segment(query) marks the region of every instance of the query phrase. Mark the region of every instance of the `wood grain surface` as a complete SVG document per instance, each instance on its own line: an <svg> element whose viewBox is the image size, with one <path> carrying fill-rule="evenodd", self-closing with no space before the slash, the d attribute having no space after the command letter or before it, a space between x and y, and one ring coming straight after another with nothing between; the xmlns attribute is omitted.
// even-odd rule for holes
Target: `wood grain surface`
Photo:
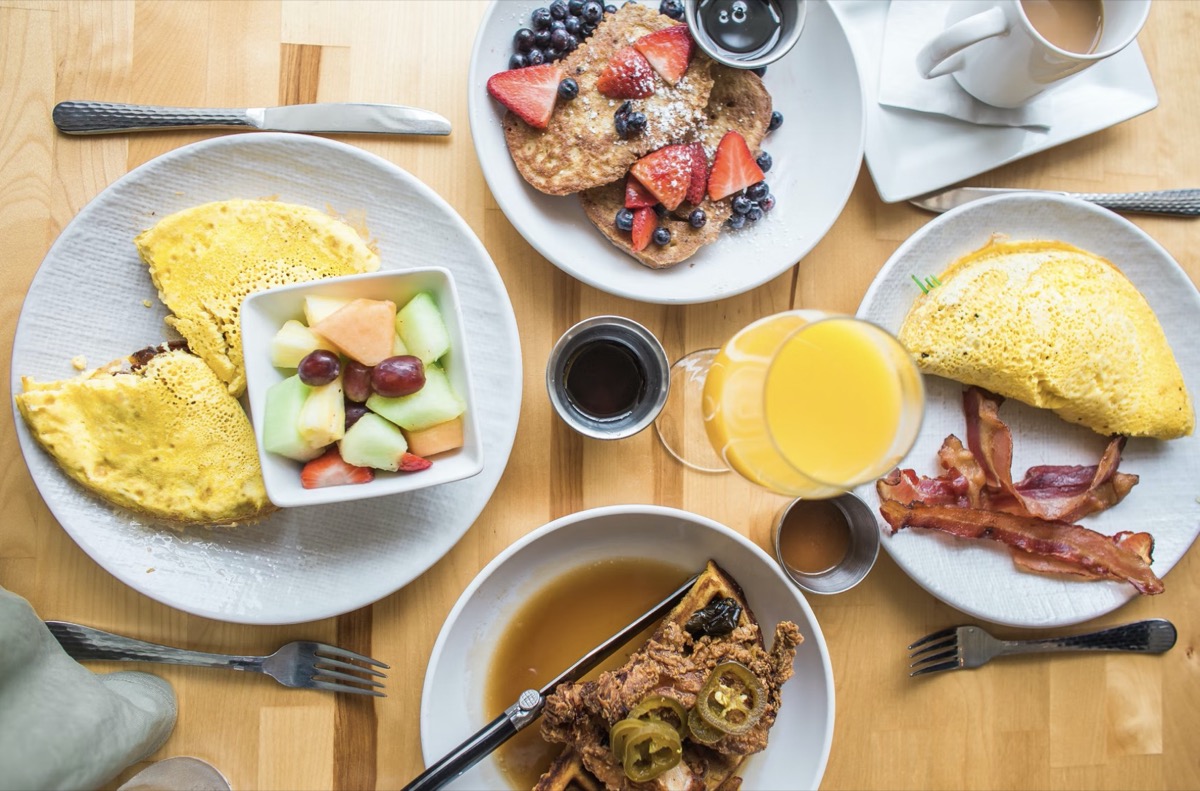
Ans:
<svg viewBox="0 0 1200 791"><path fill-rule="evenodd" d="M610 445L578 437L554 417L542 385L545 360L553 341L576 320L602 313L626 314L660 335L672 359L693 348L716 345L751 319L794 306L853 312L876 271L903 240L932 218L908 204L882 204L864 167L843 215L823 241L791 271L747 294L712 304L671 308L627 302L579 284L542 259L509 224L484 183L471 142L466 112L466 69L483 2L232 2L53 2L0 0L0 334L6 395L14 327L28 283L60 230L91 198L128 170L171 149L214 134L183 132L78 138L56 135L49 116L55 102L70 99L235 107L336 100L392 102L428 107L451 119L455 132L449 139L346 138L406 169L446 198L483 240L511 293L522 341L526 386L515 452L490 504L462 541L424 576L371 607L331 620L282 628L230 625L183 614L137 594L101 569L72 542L46 509L22 461L11 418L0 421L1 495L0 585L29 599L43 618L66 619L192 649L265 654L289 639L310 638L343 644L391 663L388 698L374 702L282 688L264 677L197 669L144 666L170 680L179 694L180 719L172 737L152 760L188 754L212 761L238 789L395 789L422 769L418 728L420 688L431 647L448 610L477 572L511 542L547 521L581 509L626 501L683 507L730 525L766 548L769 523L783 500L731 475L716 478L687 472L665 456L652 431ZM1167 617L1179 627L1179 645L1163 657L1102 656L1017 660L921 682L906 678L904 646L922 634L966 619L926 594L884 555L866 582L847 594L811 600L828 640L836 679L837 727L823 788L1183 789L1200 787L1200 671L1200 560L1194 550L1166 577L1167 593L1134 602L1096 624ZM1158 0L1140 41L1160 95L1160 107L1141 117L984 175L973 184L1109 191L1200 186L1199 2ZM1199 281L1200 220L1135 218Z"/></svg>

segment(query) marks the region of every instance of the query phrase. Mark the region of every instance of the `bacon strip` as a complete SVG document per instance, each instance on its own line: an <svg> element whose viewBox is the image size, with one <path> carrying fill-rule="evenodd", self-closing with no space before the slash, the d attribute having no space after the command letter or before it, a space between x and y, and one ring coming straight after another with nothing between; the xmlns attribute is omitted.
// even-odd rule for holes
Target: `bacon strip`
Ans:
<svg viewBox="0 0 1200 791"><path fill-rule="evenodd" d="M917 502L907 505L892 499L885 499L881 489L881 512L893 533L905 527L913 527L938 530L962 538L995 540L1032 555L1059 561L1069 568L1077 568L1100 577L1129 581L1141 594L1152 595L1163 592L1163 583L1150 568L1149 563L1125 544L1086 528L1063 522L1051 522L1039 518L945 505L929 505Z"/></svg>
<svg viewBox="0 0 1200 791"><path fill-rule="evenodd" d="M1069 574L1091 580L1100 579L1120 579L1115 577L1102 575L1075 565L1053 558L1036 556L1014 549L1011 551L1014 563L1017 567L1031 572ZM1149 565L1152 561L1152 553L1154 544L1152 536L1147 533L1134 533L1130 531L1123 531L1110 538L1118 546L1127 548Z"/></svg>

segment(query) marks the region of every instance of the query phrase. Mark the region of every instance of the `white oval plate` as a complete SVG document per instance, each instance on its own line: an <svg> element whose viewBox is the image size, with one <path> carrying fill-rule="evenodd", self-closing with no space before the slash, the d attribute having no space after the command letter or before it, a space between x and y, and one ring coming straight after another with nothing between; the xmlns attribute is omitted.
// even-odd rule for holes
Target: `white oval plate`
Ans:
<svg viewBox="0 0 1200 791"><path fill-rule="evenodd" d="M398 269L435 262L453 272L460 295L476 385L490 397L476 401L484 448L484 470L473 478L412 493L342 504L280 510L257 524L231 528L179 528L112 507L70 480L30 435L19 414L16 420L19 441L33 479L54 515L80 547L110 573L151 598L190 613L238 623L279 624L323 619L368 605L404 586L443 556L468 529L488 501L506 465L516 431L521 395L521 358L515 318L504 285L485 249L464 221L431 189L388 161L348 145L311 136L257 133L214 138L172 151L128 173L97 196L65 228L45 258L28 291L15 334L12 363L12 392L20 392L22 374L42 380L74 376L69 359L82 353L91 365L102 364L168 338L164 310L132 239L164 215L205 202L234 198L273 198L362 217L380 252L382 269Z"/></svg>
<svg viewBox="0 0 1200 791"><path fill-rule="evenodd" d="M1060 196L1012 195L979 200L944 214L924 226L899 247L870 286L857 313L897 333L918 291L910 276L936 275L957 258L983 246L994 232L1014 239L1058 239L1102 256L1116 265L1143 294L1161 322L1193 398L1200 394L1200 347L1194 343L1200 295L1174 259L1154 240L1129 221L1105 209ZM1138 594L1129 584L1112 581L1081 581L1016 571L1006 548L988 540L965 541L931 531L908 530L882 538L882 546L914 580L940 600L976 618L1019 627L1051 627L1078 624L1112 611ZM1140 475L1140 481L1119 506L1081 520L1081 525L1109 535L1124 530L1148 531L1155 539L1153 570L1164 579L1200 533L1200 507L1196 500L1195 470L1200 468L1200 435L1165 442L1148 439L1129 439L1119 469ZM1013 475L1020 477L1029 466L1044 464L1096 464L1107 440L1085 428L1069 424L1052 413L1008 399L1000 410L1014 437ZM949 433L965 436L960 384L940 377L926 376L926 414L917 443L901 465L928 476L937 473L936 451ZM874 508L879 501L872 483L857 490Z"/></svg>
<svg viewBox="0 0 1200 791"><path fill-rule="evenodd" d="M774 158L767 180L778 203L770 215L756 227L724 235L682 263L664 270L652 270L614 247L586 218L577 196L548 196L525 183L510 158L501 126L505 109L486 94L486 79L507 67L515 31L528 24L529 13L543 1L493 2L479 27L469 68L468 110L473 140L484 176L498 204L523 237L557 267L597 289L638 301L667 304L708 302L739 294L779 276L803 258L833 225L854 187L863 157L865 134L865 107L858 72L848 39L827 3L811 3L801 40L787 56L769 67L765 79L776 109L784 113L784 124L765 138L763 146Z"/></svg>
<svg viewBox="0 0 1200 791"><path fill-rule="evenodd" d="M789 583L772 559L751 541L722 524L685 511L649 505L625 505L599 508L570 515L540 527L509 547L478 574L453 607L433 648L424 683L421 710L421 741L424 761L428 767L490 721L497 713L484 711L484 692L488 666L502 630L520 606L549 580L573 568L607 558L634 557L657 558L680 566L682 571L698 570L711 558L738 580L768 640L778 622L789 619L798 625L804 638L794 661L795 675L783 686L783 706L764 752L748 757L740 772L748 789L816 789L823 775L833 737L834 687L828 651L817 620L800 592ZM448 787L459 789L506 788L507 784L493 760L488 757Z"/></svg>

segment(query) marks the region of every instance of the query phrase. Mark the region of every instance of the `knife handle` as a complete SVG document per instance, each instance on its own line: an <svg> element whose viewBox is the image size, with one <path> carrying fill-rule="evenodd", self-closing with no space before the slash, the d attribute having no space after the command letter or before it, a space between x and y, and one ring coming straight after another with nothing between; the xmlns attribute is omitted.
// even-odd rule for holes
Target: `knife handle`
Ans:
<svg viewBox="0 0 1200 791"><path fill-rule="evenodd" d="M517 733L518 729L506 712L500 715L490 723L425 771L406 786L402 791L434 791L441 788L469 769Z"/></svg>
<svg viewBox="0 0 1200 791"><path fill-rule="evenodd" d="M85 102L70 101L57 104L52 113L54 123L61 132L80 135L193 127L228 126L255 128L253 121L245 111L227 109L168 107L99 102Z"/></svg>
<svg viewBox="0 0 1200 791"><path fill-rule="evenodd" d="M1200 189L1180 189L1124 193L1068 193L1075 197L1119 212L1157 214L1184 216L1200 216Z"/></svg>

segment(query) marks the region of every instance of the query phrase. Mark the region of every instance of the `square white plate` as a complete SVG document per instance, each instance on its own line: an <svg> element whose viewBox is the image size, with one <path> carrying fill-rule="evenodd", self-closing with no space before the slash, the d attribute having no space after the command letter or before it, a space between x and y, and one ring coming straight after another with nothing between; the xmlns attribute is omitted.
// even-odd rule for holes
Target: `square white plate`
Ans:
<svg viewBox="0 0 1200 791"><path fill-rule="evenodd" d="M882 200L890 204L938 190L989 170L1114 125L1154 109L1159 102L1151 76L1136 42L1117 54L1088 69L1054 91L1054 119L1048 130L982 126L947 117L881 106L878 102L879 63L889 4L875 0L842 0L830 4L849 38L856 58L867 106L865 160ZM939 20L931 20L931 36L936 33Z"/></svg>

